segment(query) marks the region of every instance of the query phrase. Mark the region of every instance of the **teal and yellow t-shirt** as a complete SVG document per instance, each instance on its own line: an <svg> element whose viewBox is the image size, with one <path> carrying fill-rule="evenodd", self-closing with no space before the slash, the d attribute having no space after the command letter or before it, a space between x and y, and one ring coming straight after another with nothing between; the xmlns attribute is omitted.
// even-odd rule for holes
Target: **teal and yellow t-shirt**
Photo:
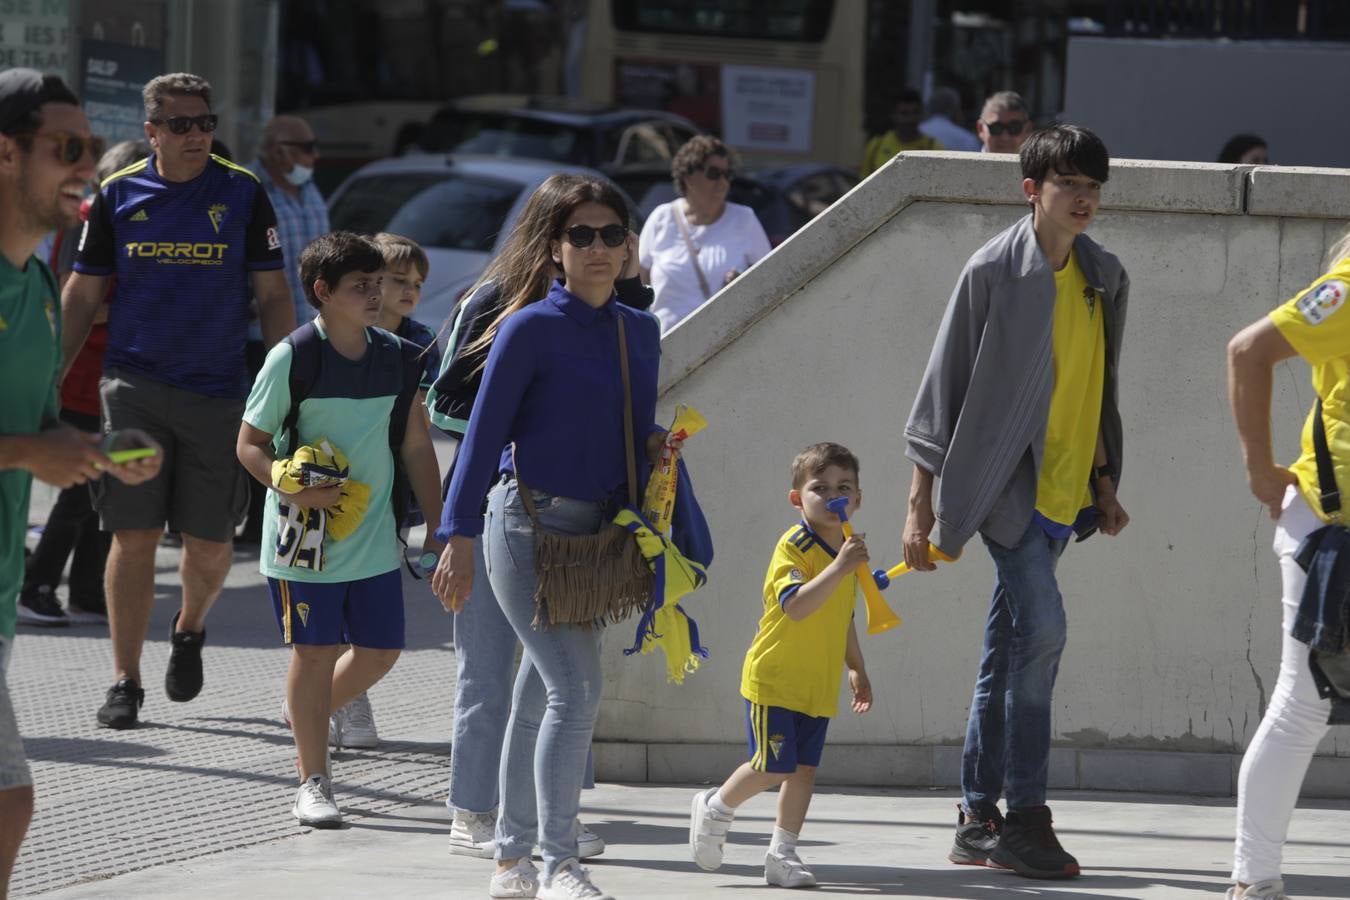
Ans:
<svg viewBox="0 0 1350 900"><path fill-rule="evenodd" d="M1294 349L1312 367L1312 384L1323 405L1324 424L1337 482L1343 492L1350 488L1350 313L1344 310L1350 300L1350 257L1339 260L1327 274L1269 314L1271 321ZM1310 507L1325 521L1332 521L1322 512L1313 438L1314 406L1303 427L1300 456L1290 468L1298 478L1299 488Z"/></svg>
<svg viewBox="0 0 1350 900"><path fill-rule="evenodd" d="M348 359L332 348L324 334L322 321L315 319L315 327L323 337L318 379L300 403L295 446L316 446L324 439L347 458L351 479L369 488L369 503L356 528L338 539L326 529L307 528L311 521L302 510L290 506L277 491L268 489L264 511L259 570L266 576L284 580L323 583L348 582L376 576L400 567L400 549L389 502L395 471L389 440L389 419L402 385L402 359L397 337L377 329L367 329L367 351L359 362ZM282 426L291 405L290 374L293 347L281 341L269 352L247 400L243 421L274 436L274 451L283 439Z"/></svg>
<svg viewBox="0 0 1350 900"><path fill-rule="evenodd" d="M764 706L778 706L815 717L832 717L836 714L849 625L853 620L858 580L852 573L841 581L821 608L800 621L792 621L784 612L783 603L804 584L816 577L831 563L837 553L803 522L788 530L777 542L765 579L763 591L764 611L754 640L746 655L742 670L741 693L749 702Z"/></svg>
<svg viewBox="0 0 1350 900"><path fill-rule="evenodd" d="M1037 490L1036 511L1056 525L1073 526L1081 510L1093 505L1090 476L1097 443L1104 385L1105 341L1100 297L1088 283L1077 260L1076 252L1071 252L1068 264L1055 274L1056 292L1052 339L1055 374Z"/></svg>
<svg viewBox="0 0 1350 900"><path fill-rule="evenodd" d="M17 269L0 254L0 384L0 433L13 435L37 432L56 423L59 411L57 383L61 361L61 318L56 282L46 264L31 256L23 270ZM23 469L0 470L0 637L10 640L15 635L17 598L24 578L23 537L26 532L32 475Z"/></svg>

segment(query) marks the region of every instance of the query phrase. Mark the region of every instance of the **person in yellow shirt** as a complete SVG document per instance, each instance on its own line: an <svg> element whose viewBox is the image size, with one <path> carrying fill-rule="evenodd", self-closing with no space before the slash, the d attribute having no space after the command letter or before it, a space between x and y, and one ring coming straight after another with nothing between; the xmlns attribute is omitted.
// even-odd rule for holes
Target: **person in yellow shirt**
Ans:
<svg viewBox="0 0 1350 900"><path fill-rule="evenodd" d="M863 162L860 168L860 177L866 178L900 152L922 150L929 151L946 149L939 141L920 133L919 126L923 116L923 105L921 95L913 89L905 89L897 97L892 107L892 129L868 140L865 145Z"/></svg>
<svg viewBox="0 0 1350 900"><path fill-rule="evenodd" d="M838 497L850 498L846 513L851 516L860 502L858 458L838 443L819 443L806 448L793 460L789 501L803 517L778 540L765 580L763 594L764 611L743 666L741 692L746 702L749 758L718 788L701 791L692 798L690 852L697 866L711 872L721 865L725 838L737 807L759 793L780 785L775 833L764 863L767 884L793 888L813 886L816 879L797 854L797 841L809 805L830 719L836 714L842 671L846 665L854 712L870 710L872 694L853 620L858 585L855 570L868 559L866 545L859 534L844 540L842 522L825 504Z"/></svg>
<svg viewBox="0 0 1350 900"><path fill-rule="evenodd" d="M1350 487L1350 313L1344 310L1350 299L1350 233L1332 248L1326 273L1301 292L1237 334L1227 347L1230 400L1244 458L1249 488L1277 522L1273 545L1282 572L1283 642L1279 677L1262 721L1243 758L1239 776L1235 858L1229 900L1284 897L1281 870L1283 844L1303 779L1316 747L1327 732L1331 699L1320 697L1311 667L1309 645L1293 635L1308 578L1296 558L1302 540L1326 524L1345 524L1345 514L1322 501L1314 438L1316 418L1320 410L1334 480L1339 491ZM1312 383L1317 399L1302 429L1301 453L1287 469L1273 462L1270 414L1274 365L1298 355L1312 367Z"/></svg>

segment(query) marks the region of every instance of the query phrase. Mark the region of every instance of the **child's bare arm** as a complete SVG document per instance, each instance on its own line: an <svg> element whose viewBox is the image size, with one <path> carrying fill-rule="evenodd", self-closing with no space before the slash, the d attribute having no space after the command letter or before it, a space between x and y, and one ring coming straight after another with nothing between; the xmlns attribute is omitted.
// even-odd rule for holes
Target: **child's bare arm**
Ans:
<svg viewBox="0 0 1350 900"><path fill-rule="evenodd" d="M847 539L836 556L827 567L816 576L802 585L783 605L785 616L794 621L799 621L809 616L822 606L843 579L850 576L859 564L866 563L868 558L866 546L861 536L856 535Z"/></svg>
<svg viewBox="0 0 1350 900"><path fill-rule="evenodd" d="M409 414L400 453L413 493L427 523L426 536L423 548L424 552L440 553L442 546L434 537L435 529L441 518L440 476L438 463L429 433L428 414L424 405L415 405Z"/></svg>
<svg viewBox="0 0 1350 900"><path fill-rule="evenodd" d="M869 678L866 673L861 649L855 625L851 621L847 634L845 654L845 660L848 673L850 688L853 696L852 707L854 711L861 714L868 711L872 703L872 691Z"/></svg>

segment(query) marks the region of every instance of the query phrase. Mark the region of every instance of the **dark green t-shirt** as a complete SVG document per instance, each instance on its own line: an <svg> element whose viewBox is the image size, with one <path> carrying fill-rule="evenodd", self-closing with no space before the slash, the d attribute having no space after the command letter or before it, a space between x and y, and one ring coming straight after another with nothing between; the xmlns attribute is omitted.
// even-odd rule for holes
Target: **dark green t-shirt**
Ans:
<svg viewBox="0 0 1350 900"><path fill-rule="evenodd" d="M61 360L60 339L60 307L56 281L46 265L32 256L23 270L16 269L5 257L0 258L0 435L31 434L56 423L59 410L57 382ZM26 469L4 469L0 471L0 637L11 641L15 632L17 599L24 576L23 552L32 477Z"/></svg>

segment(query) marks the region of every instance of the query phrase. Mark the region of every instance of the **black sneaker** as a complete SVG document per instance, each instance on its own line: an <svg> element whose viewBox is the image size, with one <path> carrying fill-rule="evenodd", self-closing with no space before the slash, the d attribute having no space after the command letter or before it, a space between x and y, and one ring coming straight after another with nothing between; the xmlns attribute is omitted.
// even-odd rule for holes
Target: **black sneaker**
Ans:
<svg viewBox="0 0 1350 900"><path fill-rule="evenodd" d="M177 632L176 626L180 613L175 613L170 627L171 639L171 653L165 676L165 690L169 699L176 702L189 702L199 694L203 684L203 672L201 652L206 636L205 630L198 632Z"/></svg>
<svg viewBox="0 0 1350 900"><path fill-rule="evenodd" d="M1053 830L1051 812L1048 806L1009 810L997 845L989 855L988 866L998 868L1007 868L1025 877L1050 879L1074 877L1081 873L1077 860L1063 849Z"/></svg>
<svg viewBox="0 0 1350 900"><path fill-rule="evenodd" d="M67 606L67 616L71 624L93 624L107 626L108 618L106 603L102 598L84 599L72 598Z"/></svg>
<svg viewBox="0 0 1350 900"><path fill-rule="evenodd" d="M17 607L17 620L22 623L44 627L63 627L70 623L56 596L53 588L48 585L40 585L22 590Z"/></svg>
<svg viewBox="0 0 1350 900"><path fill-rule="evenodd" d="M997 844L1005 819L995 804L985 804L976 812L969 811L963 804L958 804L958 822L953 845L948 857L951 862L962 865L986 866L990 855Z"/></svg>
<svg viewBox="0 0 1350 900"><path fill-rule="evenodd" d="M129 678L123 678L107 690L105 703L97 713L98 722L105 727L121 730L136 727L138 718L138 712L144 701L144 692L135 681Z"/></svg>

